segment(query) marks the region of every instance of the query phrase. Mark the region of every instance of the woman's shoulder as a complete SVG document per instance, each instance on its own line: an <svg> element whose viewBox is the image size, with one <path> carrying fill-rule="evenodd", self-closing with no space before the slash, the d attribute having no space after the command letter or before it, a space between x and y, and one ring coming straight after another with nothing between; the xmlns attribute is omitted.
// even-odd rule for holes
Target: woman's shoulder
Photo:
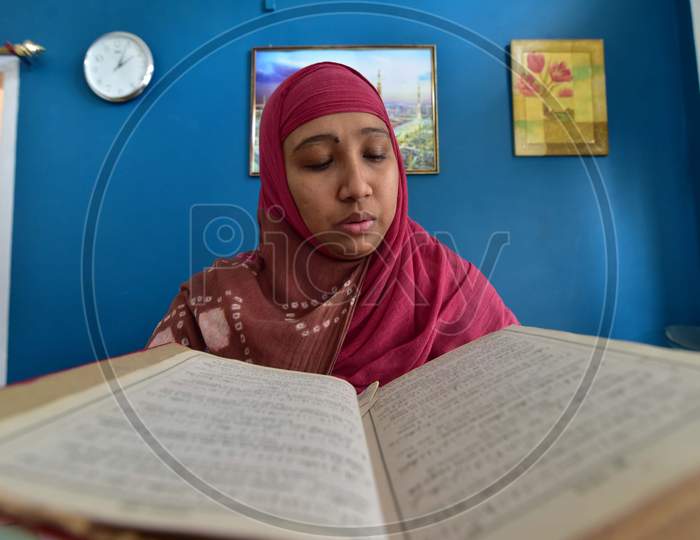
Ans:
<svg viewBox="0 0 700 540"><path fill-rule="evenodd" d="M470 261L460 255L454 237L448 233L437 233L433 234L426 231L421 225L414 221L411 221L411 233L413 250L419 255L422 262L428 266L443 267L446 263L455 270L459 269L469 272L476 268Z"/></svg>
<svg viewBox="0 0 700 540"><path fill-rule="evenodd" d="M223 257L215 259L208 265L192 275L180 285L180 290L184 292L190 297L200 296L205 297L220 294L221 289L229 286L237 281L237 274L243 271L247 273L255 273L258 264L257 249L238 253L229 257Z"/></svg>

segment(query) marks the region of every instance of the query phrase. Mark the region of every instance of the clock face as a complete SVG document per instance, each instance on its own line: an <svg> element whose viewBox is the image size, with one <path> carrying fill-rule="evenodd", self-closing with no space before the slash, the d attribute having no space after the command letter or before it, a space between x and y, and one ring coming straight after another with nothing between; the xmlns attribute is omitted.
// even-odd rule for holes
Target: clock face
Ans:
<svg viewBox="0 0 700 540"><path fill-rule="evenodd" d="M149 48L141 39L134 35L126 32L111 32L100 37L89 47L84 60L84 70L86 81L95 94L108 101L126 101L137 96L144 90L151 80L154 68L152 55Z"/></svg>

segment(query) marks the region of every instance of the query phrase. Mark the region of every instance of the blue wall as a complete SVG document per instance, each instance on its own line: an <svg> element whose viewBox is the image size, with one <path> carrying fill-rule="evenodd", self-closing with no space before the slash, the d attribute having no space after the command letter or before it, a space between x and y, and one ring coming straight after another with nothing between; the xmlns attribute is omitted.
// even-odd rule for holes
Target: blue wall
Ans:
<svg viewBox="0 0 700 540"><path fill-rule="evenodd" d="M410 213L431 232L450 231L462 256L479 264L491 233L509 230L512 243L504 249L491 279L524 324L591 333L598 329L605 286L605 251L599 210L582 162L576 158L517 158L513 157L508 73L499 62L459 38L418 22L376 15L328 15L301 19L251 33L210 55L179 79L153 106L137 127L116 164L97 224L95 293L107 351L114 355L141 348L183 280L207 261L199 253L192 268L189 258L190 208L197 204L235 203L252 211L257 202L258 180L247 175L249 80L249 51L253 46L349 43L436 43L441 174L409 177ZM663 2L655 0L522 0L507 2L393 0L403 6L424 9L477 31L503 48L514 38L604 38L605 46L611 155L587 161L599 167L611 202L618 242L619 282L613 337L661 344L664 324L700 322L700 260L698 174L698 95L686 0ZM118 131L138 104L110 105L93 96L82 79L82 58L88 45L102 33L120 28L141 35L151 47L156 60L156 80L202 43L244 21L264 14L262 1L141 1L101 2L38 0L4 6L0 15L0 38L18 41L31 37L49 50L31 69L23 69L18 137L9 355L10 382L93 360L81 299L81 243L89 200L102 163ZM302 4L298 0L277 0L277 11Z"/></svg>

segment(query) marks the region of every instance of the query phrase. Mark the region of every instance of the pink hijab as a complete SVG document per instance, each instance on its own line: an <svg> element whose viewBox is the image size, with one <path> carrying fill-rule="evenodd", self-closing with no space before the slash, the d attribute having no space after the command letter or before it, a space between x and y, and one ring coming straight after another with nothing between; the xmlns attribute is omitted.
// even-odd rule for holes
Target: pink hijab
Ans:
<svg viewBox="0 0 700 540"><path fill-rule="evenodd" d="M299 70L282 82L267 101L260 124L260 168L261 188L258 207L260 245L255 251L216 261L213 268L196 275L185 284L151 338L149 347L172 340L225 356L276 367L331 374L348 380L360 391L377 379L382 385L452 349L488 333L518 322L480 270L439 242L408 217L406 175L399 148L382 99L372 84L353 68L335 62L320 62ZM399 190L395 217L378 250L363 259L351 261L332 258L311 234L298 211L287 184L282 143L294 129L316 117L341 112L364 112L376 115L387 125L399 170Z"/></svg>

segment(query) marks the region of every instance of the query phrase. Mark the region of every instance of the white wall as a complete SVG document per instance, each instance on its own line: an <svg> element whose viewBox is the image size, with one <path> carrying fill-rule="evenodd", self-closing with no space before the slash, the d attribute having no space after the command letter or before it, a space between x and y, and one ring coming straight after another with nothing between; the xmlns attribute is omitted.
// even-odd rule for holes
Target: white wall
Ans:
<svg viewBox="0 0 700 540"><path fill-rule="evenodd" d="M697 59L698 77L700 81L700 0L690 0L691 6L691 11L693 22L694 36L696 56Z"/></svg>
<svg viewBox="0 0 700 540"><path fill-rule="evenodd" d="M14 190L15 152L19 81L19 60L14 57L0 57L0 71L3 75L3 100L0 119L0 386L5 386L7 379L10 282L11 254Z"/></svg>

